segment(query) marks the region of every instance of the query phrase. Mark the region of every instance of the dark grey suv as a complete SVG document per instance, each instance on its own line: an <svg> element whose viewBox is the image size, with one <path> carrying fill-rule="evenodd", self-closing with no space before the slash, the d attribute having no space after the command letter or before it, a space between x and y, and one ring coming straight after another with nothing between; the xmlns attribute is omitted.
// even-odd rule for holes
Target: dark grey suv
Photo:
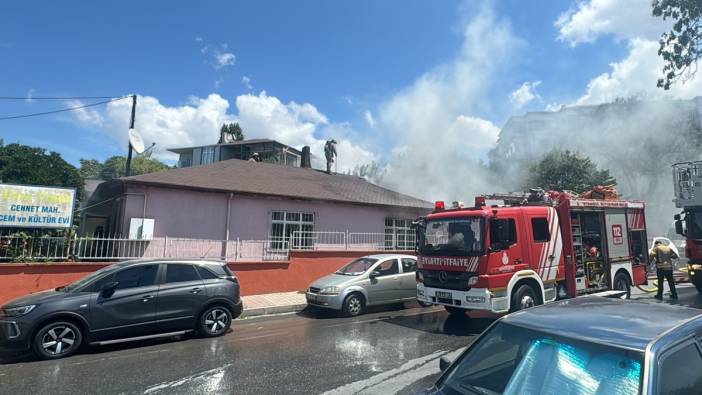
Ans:
<svg viewBox="0 0 702 395"><path fill-rule="evenodd" d="M238 280L224 262L212 261L149 260L123 262L108 266L70 285L21 297L5 304L0 310L0 349L32 349L40 358L49 359L65 357L77 351L81 344L105 344L156 337L177 335L194 330L207 337L223 335L229 328L232 320L240 315L243 308Z"/></svg>

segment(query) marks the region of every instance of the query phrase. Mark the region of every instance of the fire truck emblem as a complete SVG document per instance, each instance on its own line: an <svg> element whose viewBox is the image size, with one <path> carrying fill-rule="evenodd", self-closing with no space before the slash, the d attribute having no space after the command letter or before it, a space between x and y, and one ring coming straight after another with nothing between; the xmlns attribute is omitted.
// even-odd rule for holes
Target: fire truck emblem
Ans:
<svg viewBox="0 0 702 395"><path fill-rule="evenodd" d="M445 283L447 280L447 273L445 271L441 271L439 274L439 280L441 283Z"/></svg>
<svg viewBox="0 0 702 395"><path fill-rule="evenodd" d="M505 265L507 265L509 262L509 257L508 257L506 252L503 252L502 260L502 264Z"/></svg>

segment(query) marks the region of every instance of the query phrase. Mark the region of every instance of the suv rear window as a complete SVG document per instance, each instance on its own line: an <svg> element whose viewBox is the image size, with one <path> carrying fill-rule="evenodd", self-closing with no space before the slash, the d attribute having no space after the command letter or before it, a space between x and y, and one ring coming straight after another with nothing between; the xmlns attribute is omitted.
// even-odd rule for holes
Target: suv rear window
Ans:
<svg viewBox="0 0 702 395"><path fill-rule="evenodd" d="M212 271L205 267L201 266L197 266L197 269L200 275L203 280L212 279L218 279L219 277L212 272Z"/></svg>
<svg viewBox="0 0 702 395"><path fill-rule="evenodd" d="M166 274L166 283L174 283L183 282L196 281L200 280L198 274L193 266L189 264L168 264Z"/></svg>

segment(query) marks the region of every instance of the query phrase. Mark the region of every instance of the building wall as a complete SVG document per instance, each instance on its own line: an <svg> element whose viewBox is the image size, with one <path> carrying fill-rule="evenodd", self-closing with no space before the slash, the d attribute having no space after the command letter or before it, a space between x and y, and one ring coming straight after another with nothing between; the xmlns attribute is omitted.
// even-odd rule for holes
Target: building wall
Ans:
<svg viewBox="0 0 702 395"><path fill-rule="evenodd" d="M426 214L426 210L356 205L319 201L308 201L279 198L253 197L232 194L229 227L229 239L267 239L271 225L271 211L287 211L315 213L315 231L384 232L385 218L413 219ZM145 201L145 218L155 218L154 237L178 237L212 239L226 239L228 193L204 192L148 186L128 186L128 193L125 198L122 233L128 234L130 219L143 217Z"/></svg>

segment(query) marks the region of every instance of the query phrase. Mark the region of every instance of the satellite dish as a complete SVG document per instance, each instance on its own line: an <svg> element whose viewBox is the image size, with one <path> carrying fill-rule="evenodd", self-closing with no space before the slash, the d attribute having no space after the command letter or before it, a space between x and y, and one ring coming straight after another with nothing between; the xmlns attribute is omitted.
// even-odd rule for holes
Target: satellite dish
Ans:
<svg viewBox="0 0 702 395"><path fill-rule="evenodd" d="M144 142L141 136L137 131L133 129L129 129L128 136L129 134L129 142L132 148L137 154L141 154L145 151L145 147Z"/></svg>

